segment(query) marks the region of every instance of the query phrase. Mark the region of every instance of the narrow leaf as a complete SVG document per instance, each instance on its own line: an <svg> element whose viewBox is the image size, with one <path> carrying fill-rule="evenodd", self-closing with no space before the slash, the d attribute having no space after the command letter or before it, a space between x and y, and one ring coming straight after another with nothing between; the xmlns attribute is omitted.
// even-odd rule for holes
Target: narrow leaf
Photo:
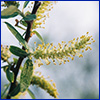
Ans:
<svg viewBox="0 0 100 100"><path fill-rule="evenodd" d="M25 1L24 4L23 8L27 8L26 7L30 1Z"/></svg>
<svg viewBox="0 0 100 100"><path fill-rule="evenodd" d="M27 43L20 34L12 25L7 22L4 23L6 24L8 28L16 38L25 48L29 50L30 49Z"/></svg>
<svg viewBox="0 0 100 100"><path fill-rule="evenodd" d="M5 68L9 66L10 65L4 65L6 66L2 66L1 68Z"/></svg>
<svg viewBox="0 0 100 100"><path fill-rule="evenodd" d="M27 89L27 91L33 100L34 98L35 100L35 97L31 90L29 89Z"/></svg>
<svg viewBox="0 0 100 100"><path fill-rule="evenodd" d="M10 94L8 95L13 96L17 95L20 91L20 84L18 84L10 93Z"/></svg>
<svg viewBox="0 0 100 100"><path fill-rule="evenodd" d="M10 65L7 65L0 67L4 69L3 70L5 73L8 68L10 69L11 66Z"/></svg>
<svg viewBox="0 0 100 100"><path fill-rule="evenodd" d="M17 16L19 11L17 7L12 5L2 11L1 12L1 18L4 18L5 19Z"/></svg>
<svg viewBox="0 0 100 100"><path fill-rule="evenodd" d="M10 46L9 50L10 50L11 53L15 55L23 58L29 55L29 54L22 49L19 48L15 46Z"/></svg>
<svg viewBox="0 0 100 100"><path fill-rule="evenodd" d="M36 35L41 41L43 44L44 41L42 37L37 31L33 31Z"/></svg>
<svg viewBox="0 0 100 100"><path fill-rule="evenodd" d="M18 59L14 58L13 59L14 63L17 64Z"/></svg>
<svg viewBox="0 0 100 100"><path fill-rule="evenodd" d="M23 36L27 33L25 32L21 35Z"/></svg>
<svg viewBox="0 0 100 100"><path fill-rule="evenodd" d="M22 18L26 21L33 21L31 20L36 19L36 15L35 14L32 14L28 15Z"/></svg>
<svg viewBox="0 0 100 100"><path fill-rule="evenodd" d="M9 83L7 84L5 84L4 87L5 88L9 86L11 84Z"/></svg>
<svg viewBox="0 0 100 100"><path fill-rule="evenodd" d="M32 60L28 59L25 63L21 73L20 80L20 84L21 92L24 92L29 86L32 78L33 70L33 65Z"/></svg>
<svg viewBox="0 0 100 100"><path fill-rule="evenodd" d="M27 30L25 29L24 28L20 26L15 26L23 30Z"/></svg>
<svg viewBox="0 0 100 100"><path fill-rule="evenodd" d="M27 23L23 20L20 20L20 24L21 24L26 27L27 27Z"/></svg>
<svg viewBox="0 0 100 100"><path fill-rule="evenodd" d="M14 73L9 70L9 67L6 71L6 76L9 81L10 82L14 82Z"/></svg>
<svg viewBox="0 0 100 100"><path fill-rule="evenodd" d="M2 94L1 93L1 98L5 95L6 91L7 91L10 84L8 84L7 83L6 88Z"/></svg>

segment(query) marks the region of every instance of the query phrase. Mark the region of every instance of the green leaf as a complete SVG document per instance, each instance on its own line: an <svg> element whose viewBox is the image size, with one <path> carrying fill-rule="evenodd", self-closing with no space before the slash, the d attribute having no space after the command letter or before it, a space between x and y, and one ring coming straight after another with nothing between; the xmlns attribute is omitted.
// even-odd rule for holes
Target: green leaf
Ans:
<svg viewBox="0 0 100 100"><path fill-rule="evenodd" d="M20 80L20 84L21 92L24 92L29 86L32 78L33 70L33 65L32 60L28 59L25 63L21 73Z"/></svg>
<svg viewBox="0 0 100 100"><path fill-rule="evenodd" d="M23 58L28 56L30 54L24 51L24 50L19 48L15 46L10 46L9 50L10 50L11 53L15 55Z"/></svg>
<svg viewBox="0 0 100 100"><path fill-rule="evenodd" d="M9 67L6 71L6 76L9 81L10 82L14 82L14 73L11 71L10 71Z"/></svg>
<svg viewBox="0 0 100 100"><path fill-rule="evenodd" d="M35 100L35 97L31 90L29 89L27 89L27 91L33 100L34 98Z"/></svg>
<svg viewBox="0 0 100 100"><path fill-rule="evenodd" d="M10 65L4 65L6 66L2 66L1 68L6 68Z"/></svg>
<svg viewBox="0 0 100 100"><path fill-rule="evenodd" d="M30 49L27 43L20 34L12 25L7 22L4 23L6 24L8 28L16 38L27 50L31 50Z"/></svg>
<svg viewBox="0 0 100 100"><path fill-rule="evenodd" d="M44 42L44 41L42 37L37 31L33 31L36 35L41 41L43 44Z"/></svg>
<svg viewBox="0 0 100 100"><path fill-rule="evenodd" d="M21 24L26 27L27 27L27 23L23 20L20 20L20 24Z"/></svg>
<svg viewBox="0 0 100 100"><path fill-rule="evenodd" d="M4 69L3 70L5 73L8 68L10 69L11 66L10 65L7 65L0 67Z"/></svg>
<svg viewBox="0 0 100 100"><path fill-rule="evenodd" d="M27 30L22 27L17 25L16 27L17 27L23 30Z"/></svg>
<svg viewBox="0 0 100 100"><path fill-rule="evenodd" d="M6 84L6 87L4 91L1 95L1 98L3 98L3 97L8 89L8 88L10 84Z"/></svg>
<svg viewBox="0 0 100 100"><path fill-rule="evenodd" d="M23 8L27 8L26 7L30 1L25 1L24 4Z"/></svg>
<svg viewBox="0 0 100 100"><path fill-rule="evenodd" d="M12 5L2 11L1 12L1 18L4 18L5 19L17 16L19 13L18 14L19 11L17 7Z"/></svg>
<svg viewBox="0 0 100 100"><path fill-rule="evenodd" d="M4 87L5 88L9 86L11 84L9 83L7 84L5 84Z"/></svg>
<svg viewBox="0 0 100 100"><path fill-rule="evenodd" d="M35 14L32 14L28 15L22 18L26 21L33 21L31 20L36 19L36 15Z"/></svg>
<svg viewBox="0 0 100 100"><path fill-rule="evenodd" d="M3 6L7 7L5 6L9 7L11 5L15 5L13 6L19 7L20 3L19 5L19 2L13 1L8 2L10 1L4 1L5 5Z"/></svg>
<svg viewBox="0 0 100 100"><path fill-rule="evenodd" d="M18 84L10 93L10 94L8 95L13 96L17 95L20 91L20 84Z"/></svg>
<svg viewBox="0 0 100 100"><path fill-rule="evenodd" d="M25 32L21 35L23 36L27 33Z"/></svg>
<svg viewBox="0 0 100 100"><path fill-rule="evenodd" d="M18 59L14 58L13 59L14 63L17 64Z"/></svg>

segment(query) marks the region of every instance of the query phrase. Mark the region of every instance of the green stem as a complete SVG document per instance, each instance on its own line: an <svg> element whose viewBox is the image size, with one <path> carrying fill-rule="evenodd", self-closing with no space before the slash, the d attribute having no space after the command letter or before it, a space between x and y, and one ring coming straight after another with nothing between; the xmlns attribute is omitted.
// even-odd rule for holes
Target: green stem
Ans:
<svg viewBox="0 0 100 100"><path fill-rule="evenodd" d="M1 97L3 97L7 90L10 84L8 84L6 88L2 94L1 93Z"/></svg>
<svg viewBox="0 0 100 100"><path fill-rule="evenodd" d="M26 17L25 16L19 9L18 12L22 17Z"/></svg>
<svg viewBox="0 0 100 100"><path fill-rule="evenodd" d="M8 61L8 60L7 58L6 62L10 65L12 64Z"/></svg>

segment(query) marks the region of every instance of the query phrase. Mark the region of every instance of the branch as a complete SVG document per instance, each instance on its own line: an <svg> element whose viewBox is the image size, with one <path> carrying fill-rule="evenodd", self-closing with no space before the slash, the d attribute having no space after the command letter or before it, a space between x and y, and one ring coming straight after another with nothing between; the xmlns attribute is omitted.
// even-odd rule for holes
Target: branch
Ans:
<svg viewBox="0 0 100 100"><path fill-rule="evenodd" d="M19 69L24 58L21 58L21 56L18 60L16 67L17 68L14 68L13 72L14 70L14 76L15 74L14 79L14 83L11 83L11 84L7 97L8 100L9 98L10 100L11 96L9 96L10 92L16 87L16 81L19 70ZM27 27L25 39L27 43L28 42L31 36L30 37L31 28L32 30L33 21L33 20L29 22L27 22ZM35 3L31 14L36 14L37 10L41 4L39 1L35 1ZM22 47L23 50L26 50L24 49L26 48Z"/></svg>

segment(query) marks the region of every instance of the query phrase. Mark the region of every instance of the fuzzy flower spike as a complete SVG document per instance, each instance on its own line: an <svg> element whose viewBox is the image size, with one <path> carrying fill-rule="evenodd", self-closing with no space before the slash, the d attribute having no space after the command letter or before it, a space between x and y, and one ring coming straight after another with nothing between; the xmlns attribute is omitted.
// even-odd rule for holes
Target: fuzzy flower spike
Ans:
<svg viewBox="0 0 100 100"><path fill-rule="evenodd" d="M46 18L49 17L49 12L53 9L53 5L57 2L55 1L41 1L40 0L41 4L38 10L37 11L36 16L38 17L34 20L33 29L40 28L46 28L42 25L45 24Z"/></svg>
<svg viewBox="0 0 100 100"><path fill-rule="evenodd" d="M1 44L1 60L5 61L4 62L8 60L10 58L11 54L9 50L9 47L7 46L2 46Z"/></svg>
<svg viewBox="0 0 100 100"><path fill-rule="evenodd" d="M88 49L92 50L92 48L88 45L92 45L90 44L96 41L91 37L93 36L88 36L89 31L88 33L87 31L86 35L83 35L79 38L74 39L68 42L68 44L65 43L67 42L62 41L62 43L58 43L57 47L52 45L54 44L53 43L49 44L49 43L45 45L43 44L39 44L37 48L35 50L33 54L33 57L36 59L35 62L38 62L38 66L39 66L43 65L42 61L43 59L48 66L50 64L50 60L49 60L50 58L53 62L55 66L56 64L56 60L59 64L60 65L61 65L63 61L64 65L65 63L70 61L71 60L69 59L74 60L74 56L82 57L84 56L80 53L83 53L85 49L86 52ZM36 42L35 43L36 45Z"/></svg>

